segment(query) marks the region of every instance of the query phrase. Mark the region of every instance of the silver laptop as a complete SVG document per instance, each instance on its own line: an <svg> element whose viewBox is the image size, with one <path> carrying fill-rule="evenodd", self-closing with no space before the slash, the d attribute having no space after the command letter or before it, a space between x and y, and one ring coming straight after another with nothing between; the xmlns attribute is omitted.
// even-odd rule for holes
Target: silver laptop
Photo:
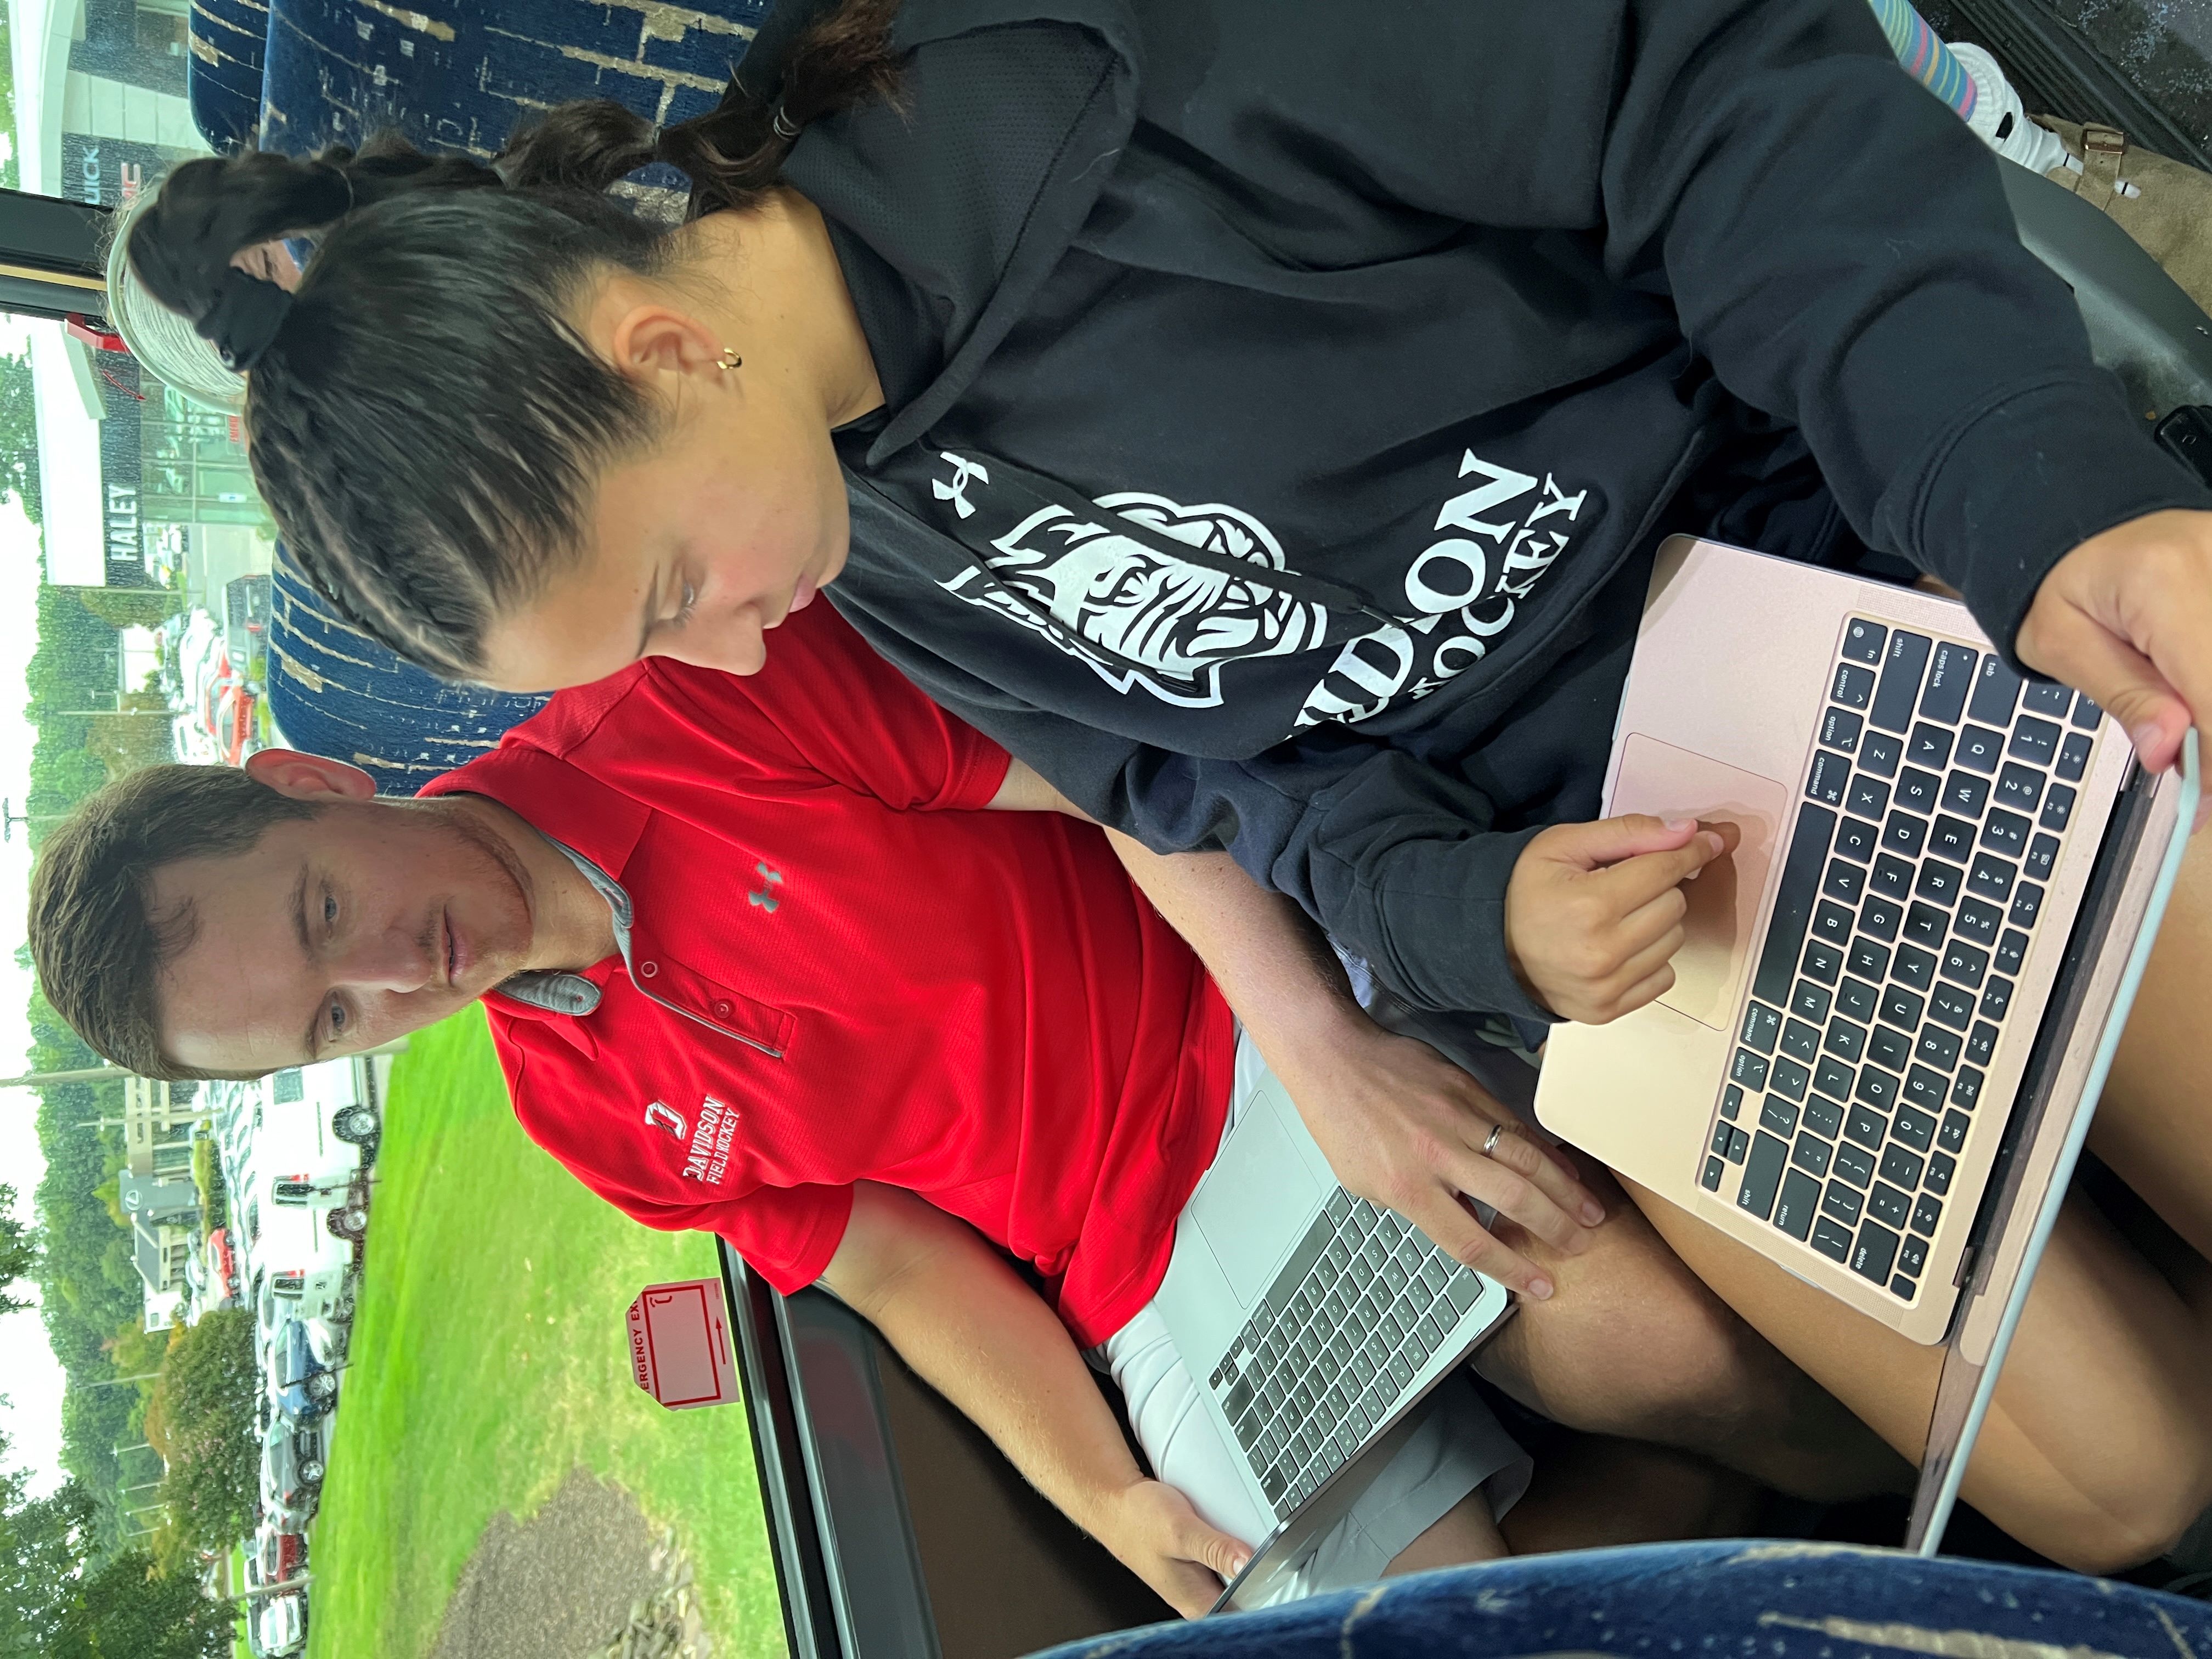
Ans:
<svg viewBox="0 0 2212 1659"><path fill-rule="evenodd" d="M1660 552L1620 713L1603 808L1737 823L1742 844L1693 884L1676 986L1656 1003L1604 1027L1564 1025L1551 1038L1535 1103L1545 1127L1872 1318L1924 1345L1949 1344L1914 1537L1931 1549L2093 1109L2194 817L2196 734L2183 775L2143 774L2123 732L2082 696L2012 674L1958 602L1680 537Z"/></svg>
<svg viewBox="0 0 2212 1659"><path fill-rule="evenodd" d="M1395 1214L1352 1198L1340 1187L1286 1092L1270 1073L1248 1101L1178 1222L1174 1252L1156 1304L1218 1429L1244 1454L1238 1471L1253 1504L1276 1525L1217 1604L1217 1610L1259 1605L1419 1425L1425 1396L1504 1322L1514 1305L1503 1285L1457 1263Z"/></svg>

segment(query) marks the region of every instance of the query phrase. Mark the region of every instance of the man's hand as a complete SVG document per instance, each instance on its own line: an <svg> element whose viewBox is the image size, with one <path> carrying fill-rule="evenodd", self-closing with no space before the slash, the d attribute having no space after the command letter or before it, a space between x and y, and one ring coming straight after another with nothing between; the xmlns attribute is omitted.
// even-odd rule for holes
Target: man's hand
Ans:
<svg viewBox="0 0 2212 1659"><path fill-rule="evenodd" d="M1224 1583L1246 1565L1252 1552L1244 1543L1205 1522L1181 1492L1156 1480L1141 1479L1103 1499L1095 1514L1084 1517L1097 1537L1185 1619L1203 1616L1218 1597Z"/></svg>
<svg viewBox="0 0 2212 1659"><path fill-rule="evenodd" d="M1684 941L1687 902L1680 885L1737 843L1736 827L1633 814L1594 823L1555 825L1533 838L1516 862L1505 893L1505 934L1509 962L1535 1000L1562 1018L1586 1024L1605 1024L1649 1004L1674 986L1671 959Z"/></svg>
<svg viewBox="0 0 2212 1659"><path fill-rule="evenodd" d="M2030 667L2086 693L2111 714L2129 733L2145 766L2161 770L2175 764L2186 728L2212 722L2212 513L2170 509L2146 515L2088 539L2066 556L2045 576L2014 641L2019 657Z"/></svg>
<svg viewBox="0 0 2212 1659"><path fill-rule="evenodd" d="M1515 1115L1470 1076L1427 1045L1387 1032L1361 1014L1334 1025L1326 1041L1268 1054L1269 1064L1292 1098L1340 1182L1352 1194L1399 1213L1453 1257L1536 1300L1548 1298L1554 1286L1534 1264L1478 1224L1460 1194L1480 1200L1563 1254L1577 1255L1588 1247L1587 1230L1604 1220L1604 1210L1561 1158L1519 1130ZM1507 1127L1487 1157L1480 1149L1499 1123Z"/></svg>

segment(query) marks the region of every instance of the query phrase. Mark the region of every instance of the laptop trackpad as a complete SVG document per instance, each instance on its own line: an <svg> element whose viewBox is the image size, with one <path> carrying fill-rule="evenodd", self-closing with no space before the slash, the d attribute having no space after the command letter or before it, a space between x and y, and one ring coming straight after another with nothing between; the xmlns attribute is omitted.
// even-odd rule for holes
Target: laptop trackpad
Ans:
<svg viewBox="0 0 2212 1659"><path fill-rule="evenodd" d="M1615 815L1636 812L1736 823L1743 836L1734 854L1714 861L1683 889L1689 902L1684 945L1673 961L1678 980L1660 1003L1714 1030L1727 1031L1735 1014L1781 820L1790 796L1781 785L1638 732L1626 738L1610 811Z"/></svg>
<svg viewBox="0 0 2212 1659"><path fill-rule="evenodd" d="M1197 1226L1242 1306L1248 1307L1265 1292L1280 1263L1304 1232L1322 1187L1267 1103L1256 1100L1243 1114L1185 1211L1185 1219Z"/></svg>

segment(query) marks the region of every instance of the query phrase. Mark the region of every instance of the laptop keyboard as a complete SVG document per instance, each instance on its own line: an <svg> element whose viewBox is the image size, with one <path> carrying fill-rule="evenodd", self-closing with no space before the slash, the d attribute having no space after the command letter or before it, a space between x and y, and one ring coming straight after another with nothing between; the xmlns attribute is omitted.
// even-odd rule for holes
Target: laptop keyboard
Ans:
<svg viewBox="0 0 2212 1659"><path fill-rule="evenodd" d="M1774 907L1702 1166L1702 1185L1908 1303L1914 1298L1976 1112L2103 716L2095 703L2055 684L2022 681L1992 654L1853 617L1846 625Z"/></svg>
<svg viewBox="0 0 2212 1659"><path fill-rule="evenodd" d="M1279 1511L1296 1507L1354 1455L1378 1425L1384 1423L1425 1364L1483 1292L1483 1280L1393 1213L1339 1191L1330 1198L1208 1380L1261 1487Z"/></svg>

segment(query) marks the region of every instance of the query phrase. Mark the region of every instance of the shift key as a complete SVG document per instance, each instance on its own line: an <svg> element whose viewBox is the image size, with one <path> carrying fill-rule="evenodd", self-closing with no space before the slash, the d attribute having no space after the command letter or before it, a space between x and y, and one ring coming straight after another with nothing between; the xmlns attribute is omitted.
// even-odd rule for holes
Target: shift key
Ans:
<svg viewBox="0 0 2212 1659"><path fill-rule="evenodd" d="M1789 1150L1787 1143L1762 1131L1755 1134L1736 1199L1737 1206L1765 1220L1771 1217Z"/></svg>

